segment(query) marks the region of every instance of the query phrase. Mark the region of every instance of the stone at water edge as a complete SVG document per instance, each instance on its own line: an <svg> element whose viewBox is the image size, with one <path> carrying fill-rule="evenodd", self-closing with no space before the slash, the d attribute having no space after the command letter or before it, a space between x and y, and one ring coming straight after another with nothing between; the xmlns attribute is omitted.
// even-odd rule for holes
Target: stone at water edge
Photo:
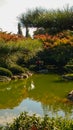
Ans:
<svg viewBox="0 0 73 130"><path fill-rule="evenodd" d="M69 74L65 74L67 75L62 75L62 79L69 80L73 80L73 75Z"/></svg>
<svg viewBox="0 0 73 130"><path fill-rule="evenodd" d="M12 79L6 76L0 76L0 82L12 81L10 80Z"/></svg>
<svg viewBox="0 0 73 130"><path fill-rule="evenodd" d="M71 90L67 96L67 98L71 101L73 101L73 89L72 92Z"/></svg>

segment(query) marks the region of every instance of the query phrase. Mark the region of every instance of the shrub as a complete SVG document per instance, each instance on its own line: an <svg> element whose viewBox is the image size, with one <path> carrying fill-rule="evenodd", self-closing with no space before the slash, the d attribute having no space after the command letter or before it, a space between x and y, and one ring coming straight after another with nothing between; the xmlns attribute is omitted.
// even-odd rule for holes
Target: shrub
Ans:
<svg viewBox="0 0 73 130"><path fill-rule="evenodd" d="M6 130L73 130L73 121L68 119L58 118L49 118L47 115L43 117L36 116L35 114L31 115L28 115L27 113L23 113L17 118L16 118L14 122L9 127L8 125Z"/></svg>
<svg viewBox="0 0 73 130"><path fill-rule="evenodd" d="M30 65L29 68L29 70L34 71L38 71L38 67L35 65Z"/></svg>
<svg viewBox="0 0 73 130"><path fill-rule="evenodd" d="M4 40L6 42L11 41L15 41L25 39L25 37L21 35L13 34L1 31L0 32L0 39Z"/></svg>
<svg viewBox="0 0 73 130"><path fill-rule="evenodd" d="M66 65L69 61L72 56L73 58L73 52L72 54L73 50L73 46L69 45L68 45L60 44L62 45L58 45L50 49L45 49L43 55L44 53L43 59L44 57L44 62L48 64L49 63L53 65L55 65L60 68Z"/></svg>
<svg viewBox="0 0 73 130"><path fill-rule="evenodd" d="M4 55L1 56L0 54L1 58L0 56L0 67L6 68L7 67L6 60L7 59L6 55L2 56Z"/></svg>
<svg viewBox="0 0 73 130"><path fill-rule="evenodd" d="M0 75L2 76L6 76L11 77L12 76L12 72L9 70L5 68L0 67Z"/></svg>
<svg viewBox="0 0 73 130"><path fill-rule="evenodd" d="M10 69L13 74L19 74L24 73L24 71L23 67L20 66L16 64L12 66L11 65Z"/></svg>

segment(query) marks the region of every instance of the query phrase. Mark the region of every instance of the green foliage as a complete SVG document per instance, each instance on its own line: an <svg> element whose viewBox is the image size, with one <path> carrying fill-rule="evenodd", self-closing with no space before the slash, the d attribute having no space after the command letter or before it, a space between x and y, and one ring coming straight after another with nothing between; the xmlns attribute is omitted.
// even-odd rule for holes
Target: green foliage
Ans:
<svg viewBox="0 0 73 130"><path fill-rule="evenodd" d="M9 50L8 46L6 45L5 41L1 42L0 43L0 54L8 54Z"/></svg>
<svg viewBox="0 0 73 130"><path fill-rule="evenodd" d="M9 69L12 65L17 64L24 67L28 67L28 61L35 56L37 55L35 54L43 48L42 45L42 43L38 40L35 39L35 40L28 38L30 39L19 40L15 43L16 42L10 41L6 43L4 42L5 43L0 43L0 57L1 55L0 62L0 66L3 67L7 68Z"/></svg>
<svg viewBox="0 0 73 130"><path fill-rule="evenodd" d="M69 30L67 29L72 30L73 30L73 7L70 7L70 9L67 5L66 8L65 8L61 10L60 9L54 10L37 9L33 10L29 10L25 13L22 14L19 18L19 20L23 27L25 26L26 27L34 27L41 28L41 27L45 29L45 30L48 29L49 31L49 33L54 34L60 32L64 30Z"/></svg>
<svg viewBox="0 0 73 130"><path fill-rule="evenodd" d="M36 27L38 23L38 20L40 20L39 17L40 19L40 15L44 13L45 11L46 13L46 10L41 8L37 8L32 10L27 10L27 12L26 13L22 13L18 18L19 22L21 23L23 27L34 27L32 26Z"/></svg>
<svg viewBox="0 0 73 130"><path fill-rule="evenodd" d="M34 24L35 28L37 26L39 17L42 12L43 14L43 10L41 9L36 9L34 10L29 10L25 13L21 14L22 15L18 17L19 22L21 23L22 27L25 27L26 29L26 37L29 37L29 29L27 28L32 27L33 27Z"/></svg>
<svg viewBox="0 0 73 130"><path fill-rule="evenodd" d="M10 50L7 52L11 53L18 52L16 51L20 52L19 51L25 54L26 53L29 51L33 51L33 49L35 53L35 51L39 51L41 49L42 45L41 41L34 39L36 40L34 40L30 38L27 39L21 40L20 40L16 42L13 42L11 41L4 45L5 47L6 49L6 47ZM7 46L5 46L5 45L6 45Z"/></svg>
<svg viewBox="0 0 73 130"><path fill-rule="evenodd" d="M9 70L5 68L0 67L0 75L2 76L6 76L11 77L12 76L12 72Z"/></svg>
<svg viewBox="0 0 73 130"><path fill-rule="evenodd" d="M24 113L23 113L16 119L15 120L12 125L11 123L9 127L9 124L7 127L8 129L6 130L16 130L20 129L23 130L21 129L30 130L72 130L73 128L73 121L71 120L59 118L54 119L56 118L50 118L46 115L43 117L36 116L34 113L32 116L27 114L25 111Z"/></svg>
<svg viewBox="0 0 73 130"><path fill-rule="evenodd" d="M69 62L66 64L70 65L73 65L73 58L71 58Z"/></svg>
<svg viewBox="0 0 73 130"><path fill-rule="evenodd" d="M58 67L56 68L61 68L68 64L68 63L73 57L73 52L72 37L68 36L67 36L71 42L71 44L67 43L67 44L64 43L66 39L61 40L57 38L57 39L56 43L57 42L55 46L52 46L54 41L53 41L50 43L44 43L50 45L51 43L51 47L48 46L48 49L46 46L46 49L42 43L44 41L42 41L38 39L33 39L29 38L21 40L15 41L17 42L10 41L6 43L0 43L0 57L1 55L0 62L0 66L6 68L11 69L13 73L17 73L21 73L20 72L16 72L18 71L15 69L16 71L14 72L13 72L13 68L16 68L16 64L17 65L23 67L30 68L31 70L35 70L39 69L37 67L37 63L36 65L37 60L38 60L42 61L43 65L42 64L40 69L43 69L43 66L45 69L45 66L50 65L54 65ZM61 35L65 37L66 34L62 35L61 33ZM50 42L49 40L48 42ZM59 45L58 43L59 41Z"/></svg>
<svg viewBox="0 0 73 130"><path fill-rule="evenodd" d="M55 65L60 66L60 67L66 65L67 63L73 55L72 51L73 49L73 47L69 46L71 45L65 45L61 44L63 45L57 45L59 46L55 47L51 50L51 54L52 54L50 58L52 62L53 61L55 64Z"/></svg>
<svg viewBox="0 0 73 130"><path fill-rule="evenodd" d="M38 57L41 57L39 58L45 62L43 63L47 65L48 64L56 65L58 67L62 67L67 64L68 61L69 63L70 58L73 57L73 47L70 45L61 44L59 45L58 45L54 47L49 49L48 47L48 49L44 49L44 51L43 52L39 52L38 55Z"/></svg>
<svg viewBox="0 0 73 130"><path fill-rule="evenodd" d="M15 64L13 65L9 68L12 73L15 74L19 74L24 73L24 69L20 66Z"/></svg>
<svg viewBox="0 0 73 130"><path fill-rule="evenodd" d="M48 33L48 29L41 28L37 28L37 29L38 30L34 31L34 35L40 34L44 34Z"/></svg>

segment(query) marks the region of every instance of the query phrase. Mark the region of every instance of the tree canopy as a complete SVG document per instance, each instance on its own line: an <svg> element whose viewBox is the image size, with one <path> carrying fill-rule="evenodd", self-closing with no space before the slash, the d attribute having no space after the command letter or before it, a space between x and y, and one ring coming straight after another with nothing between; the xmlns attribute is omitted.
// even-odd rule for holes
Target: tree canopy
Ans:
<svg viewBox="0 0 73 130"><path fill-rule="evenodd" d="M47 29L48 31L48 32L52 33L56 33L64 30L73 30L73 5L72 7L68 8L70 7L67 7L61 10L59 9L55 10L51 10L41 9L42 8L38 9L37 8L34 10L29 10L25 13L22 13L18 18L19 22L21 23L22 27L25 27L26 29L26 33L27 31L27 29L30 27L34 27Z"/></svg>

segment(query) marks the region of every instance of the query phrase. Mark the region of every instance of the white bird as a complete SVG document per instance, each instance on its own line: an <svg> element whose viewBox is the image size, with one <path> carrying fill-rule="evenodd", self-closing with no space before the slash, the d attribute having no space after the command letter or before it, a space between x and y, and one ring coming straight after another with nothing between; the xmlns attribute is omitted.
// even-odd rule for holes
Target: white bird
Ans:
<svg viewBox="0 0 73 130"><path fill-rule="evenodd" d="M35 88L34 82L32 80L31 83L31 90Z"/></svg>

